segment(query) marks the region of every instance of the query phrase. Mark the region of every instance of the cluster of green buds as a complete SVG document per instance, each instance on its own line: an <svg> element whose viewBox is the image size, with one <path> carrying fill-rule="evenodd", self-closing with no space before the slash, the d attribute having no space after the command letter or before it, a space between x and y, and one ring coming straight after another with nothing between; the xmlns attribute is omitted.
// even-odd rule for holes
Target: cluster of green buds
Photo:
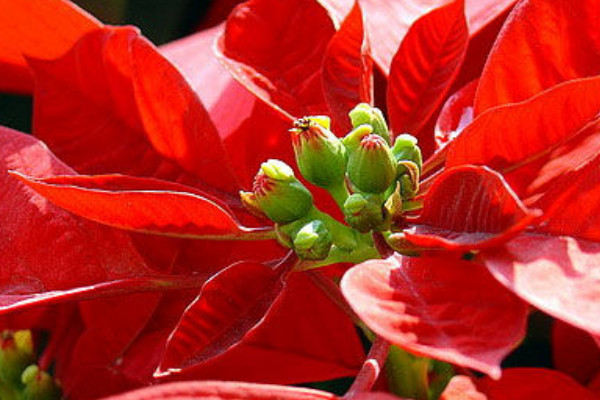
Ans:
<svg viewBox="0 0 600 400"><path fill-rule="evenodd" d="M5 330L0 333L0 399L5 400L57 400L61 398L61 388L48 372L42 370L35 363L35 355L31 331L27 330L11 331Z"/></svg>
<svg viewBox="0 0 600 400"><path fill-rule="evenodd" d="M330 130L330 118L323 116L304 117L296 121L290 130L297 166L302 177L310 183L327 191L337 203L344 215L344 221L339 221L314 207L312 194L295 175L293 168L278 160L269 160L262 164L255 178L252 192L241 192L241 198L245 206L255 214L265 216L275 223L280 242L293 249L301 258L309 260L355 261L361 257L373 257L373 241L369 232L374 231L386 232L392 230L401 223L407 205L417 193L422 164L421 152L414 137L404 133L393 139L381 110L366 104L359 104L349 114L353 129L341 139Z"/></svg>

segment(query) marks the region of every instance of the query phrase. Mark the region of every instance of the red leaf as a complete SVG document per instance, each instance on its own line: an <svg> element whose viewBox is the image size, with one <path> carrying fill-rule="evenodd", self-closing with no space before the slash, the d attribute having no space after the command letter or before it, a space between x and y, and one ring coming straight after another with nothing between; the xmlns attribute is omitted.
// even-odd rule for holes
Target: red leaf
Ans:
<svg viewBox="0 0 600 400"><path fill-rule="evenodd" d="M331 40L327 48L323 62L322 78L326 99L332 114L333 123L338 125L336 132L348 132L352 128L347 114L359 103L373 103L373 81L372 60L370 54L370 48L364 27L363 14L357 1L352 10Z"/></svg>
<svg viewBox="0 0 600 400"><path fill-rule="evenodd" d="M477 117L453 142L449 149L446 164L449 167L465 164L487 165L503 174L509 173L515 176L510 178L509 183L514 179L522 181L525 187L538 176L540 170L531 171L524 167L540 160L547 162L553 151L575 137L585 125L591 122L600 110L600 98L596 95L600 90L600 78L587 78L561 84L525 102L497 107ZM517 193L523 192L515 187Z"/></svg>
<svg viewBox="0 0 600 400"><path fill-rule="evenodd" d="M59 0L0 0L0 24L3 30L0 40L0 90L23 92L31 92L33 88L33 81L28 69L24 56L52 59L59 56L69 49L82 35L103 25L69 1Z"/></svg>
<svg viewBox="0 0 600 400"><path fill-rule="evenodd" d="M527 307L510 293L502 288L485 270L482 266L464 261L430 257L406 258L396 255L384 260L373 260L360 264L347 272L341 282L341 288L347 300L362 320L375 332L399 347L412 352L481 371L496 378L500 376L500 362L524 336L527 311Z"/></svg>
<svg viewBox="0 0 600 400"><path fill-rule="evenodd" d="M107 225L130 230L183 237L210 239L242 239L246 236L261 235L269 232L258 229L245 228L239 225L228 211L210 199L199 195L197 191L179 191L183 186L157 180L119 176L61 176L43 179L30 178L21 174L13 173L22 181L55 204L75 214Z"/></svg>
<svg viewBox="0 0 600 400"><path fill-rule="evenodd" d="M34 133L41 138L64 160L79 172L92 174L117 172L138 176L148 176L200 186L207 190L207 183L223 190L234 191L233 181L225 168L206 169L224 154L218 146L207 147L200 144L205 142L211 145L218 142L217 134L201 104L176 70L157 54L150 44L131 27L98 29L82 37L72 49L62 57L51 61L29 60L36 79L34 110ZM172 124L173 134L167 137L160 130L167 120ZM148 116L157 107L162 107L158 116ZM143 62L144 68L137 67ZM157 82L164 86L156 87ZM167 99L164 93L170 93Z"/></svg>
<svg viewBox="0 0 600 400"><path fill-rule="evenodd" d="M554 320L552 328L552 350L553 365L557 370L570 376L582 384L586 384L592 380L597 373L600 373L600 349L591 335L559 320Z"/></svg>
<svg viewBox="0 0 600 400"><path fill-rule="evenodd" d="M476 88L479 80L475 79L464 86L450 97L445 103L440 112L435 128L435 141L438 149L443 147L454 139L473 119L473 105Z"/></svg>
<svg viewBox="0 0 600 400"><path fill-rule="evenodd" d="M327 45L335 32L332 22L325 9L315 0L293 0L281 2L273 2L262 0L252 0L238 6L228 18L225 33L219 42L219 49L222 53L224 61L236 79L262 100L288 118L307 115L326 114L328 110L324 98L320 70Z"/></svg>
<svg viewBox="0 0 600 400"><path fill-rule="evenodd" d="M468 250L486 248L505 242L526 228L537 215L525 207L498 173L484 167L464 166L447 170L435 180L425 197L423 211L415 223L415 227L404 232L410 242L423 247L441 247L451 250Z"/></svg>
<svg viewBox="0 0 600 400"><path fill-rule="evenodd" d="M490 108L498 105L522 101L555 85L568 80L597 75L600 71L600 22L596 16L600 14L600 3L593 0L582 0L575 2L564 0L549 1L545 0L529 0L518 3L503 28L489 57L481 78L475 105L476 116Z"/></svg>
<svg viewBox="0 0 600 400"><path fill-rule="evenodd" d="M488 398L482 393L478 391L474 382L468 376L460 375L455 375L448 383L439 400L488 400Z"/></svg>
<svg viewBox="0 0 600 400"><path fill-rule="evenodd" d="M456 0L421 17L412 25L394 57L391 65L387 98L389 117L392 130L397 133L407 132L415 134L419 131L442 101L458 71L464 57L469 37L464 12L464 0Z"/></svg>
<svg viewBox="0 0 600 400"><path fill-rule="evenodd" d="M511 368L503 371L502 379L498 380L493 380L486 377L477 381L477 386L479 390L487 395L489 399L498 400L530 400L536 398L547 400L563 400L567 399L588 400L597 400L597 397L589 390L579 385L573 380L567 376L552 370L532 368Z"/></svg>
<svg viewBox="0 0 600 400"><path fill-rule="evenodd" d="M155 374L162 375L176 369L192 366L218 355L237 343L263 320L266 314L285 287L283 269L275 270L265 265L252 263L242 263L231 266L222 271L206 282L197 298L188 306L168 340L165 354Z"/></svg>
<svg viewBox="0 0 600 400"><path fill-rule="evenodd" d="M113 279L142 277L150 272L125 234L78 218L56 207L4 171L10 169L38 177L42 177L54 174L68 174L73 172L52 155L44 145L31 137L5 128L0 128L0 202L0 237L0 252L4 260L0 273L0 293L5 294L27 294L53 290L59 290L88 285Z"/></svg>
<svg viewBox="0 0 600 400"><path fill-rule="evenodd" d="M568 237L528 234L517 237L500 249L487 251L483 253L485 263L488 268L500 282L528 302L545 312L593 334L600 335L600 286L598 277L600 273L600 243Z"/></svg>
<svg viewBox="0 0 600 400"><path fill-rule="evenodd" d="M301 400L338 399L334 394L310 389L240 382L231 382L209 381L191 382L181 382L165 384L141 389L127 393L105 398L105 400L157 400L161 399L184 400L199 400L203 399L210 400L233 400L238 399L275 400Z"/></svg>

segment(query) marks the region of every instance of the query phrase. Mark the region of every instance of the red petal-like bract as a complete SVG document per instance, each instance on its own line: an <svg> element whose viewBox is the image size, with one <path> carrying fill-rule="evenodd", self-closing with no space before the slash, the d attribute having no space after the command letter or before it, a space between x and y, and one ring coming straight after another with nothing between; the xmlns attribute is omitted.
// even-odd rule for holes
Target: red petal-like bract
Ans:
<svg viewBox="0 0 600 400"><path fill-rule="evenodd" d="M224 152L217 133L201 103L178 71L159 55L155 48L132 27L98 29L82 37L68 53L53 61L29 59L36 83L33 130L35 134L47 143L58 156L79 172L91 174L116 172L130 175L154 177L203 187L206 191L211 187L234 193L238 189L225 161Z"/></svg>
<svg viewBox="0 0 600 400"><path fill-rule="evenodd" d="M463 166L444 171L435 181L426 194L422 213L416 221L414 228L405 231L406 238L415 245L426 247L441 247L451 250L460 250L465 251L490 247L506 241L524 229L538 215L526 209L499 174L485 167Z"/></svg>
<svg viewBox="0 0 600 400"><path fill-rule="evenodd" d="M327 48L323 62L322 77L326 100L330 109L335 131L343 133L351 129L348 113L359 103L373 103L373 80L372 61L370 53L370 47L364 26L364 17L357 1L352 10L348 15L340 28L332 38Z"/></svg>
<svg viewBox="0 0 600 400"><path fill-rule="evenodd" d="M536 179L541 179L544 174L557 175L573 168L572 164L565 161L564 165L557 165L551 170L541 170L541 167L527 168L530 164L548 162L560 152L566 152L573 141L585 142L585 153L593 153L599 146L585 141L585 137L578 137L584 126L594 120L600 109L600 77L570 81L554 87L522 103L510 104L491 109L476 118L450 145L446 163L447 168L464 164L486 165L504 174L510 184L520 196L527 191L527 186Z"/></svg>
<svg viewBox="0 0 600 400"><path fill-rule="evenodd" d="M579 0L575 2L568 0L526 0L519 3L512 12L500 34L484 69L478 90L475 110L476 116L494 106L522 101L555 85L564 81L600 74L600 21L597 17L600 13L600 3L594 0Z"/></svg>
<svg viewBox="0 0 600 400"><path fill-rule="evenodd" d="M586 384L591 381L600 371L600 348L596 343L593 337L586 332L576 328L559 320L554 320L552 328L552 359L554 368L561 372L570 376L582 384Z"/></svg>
<svg viewBox="0 0 600 400"><path fill-rule="evenodd" d="M0 250L3 260L0 276L2 294L20 294L72 288L113 279L143 276L149 272L125 234L78 218L56 207L4 171L10 169L38 177L56 174L68 174L73 172L52 155L44 145L31 137L5 128L0 128L0 177L2 190L0 194L1 235Z"/></svg>
<svg viewBox="0 0 600 400"><path fill-rule="evenodd" d="M43 179L37 179L15 174L21 180L53 203L77 215L108 225L124 229L183 237L210 239L243 239L245 235L251 235L254 231L239 225L228 211L209 199L188 191L174 191L173 187L181 186L157 180L119 176L61 176Z"/></svg>
<svg viewBox="0 0 600 400"><path fill-rule="evenodd" d="M81 36L90 31L101 26L99 22L72 3L65 0L0 0L0 25L3 31L0 37L0 90L23 92L29 92L33 90L33 82L25 60L24 56L48 59L58 57L68 50Z"/></svg>
<svg viewBox="0 0 600 400"><path fill-rule="evenodd" d="M438 149L444 146L455 138L473 119L473 105L475 94L477 87L478 81L477 79L470 82L449 97L442 108L436 122L435 131L435 140Z"/></svg>
<svg viewBox="0 0 600 400"><path fill-rule="evenodd" d="M597 398L591 391L580 385L569 377L556 371L538 368L511 368L503 370L502 379L496 381L488 378L479 379L476 383L478 390L488 396L488 399L497 400L529 400L533 399L556 400L576 399L579 400L597 400Z"/></svg>
<svg viewBox="0 0 600 400"><path fill-rule="evenodd" d="M328 109L325 102L320 71L327 46L335 32L333 24L325 9L315 0L292 0L276 2L261 0L252 0L238 6L228 18L225 33L219 42L219 49L222 53L224 61L236 79L261 99L290 119L307 115L328 114Z"/></svg>
<svg viewBox="0 0 600 400"><path fill-rule="evenodd" d="M448 383L440 397L439 400L488 400L488 398L482 393L478 391L474 382L468 376L460 375L455 375Z"/></svg>
<svg viewBox="0 0 600 400"><path fill-rule="evenodd" d="M385 260L372 260L358 265L347 272L341 282L341 288L348 302L369 328L395 345L412 352L482 371L496 378L500 376L500 362L524 336L527 311L527 306L497 283L482 266L450 257L433 257L403 258L397 254Z"/></svg>
<svg viewBox="0 0 600 400"><path fill-rule="evenodd" d="M407 132L417 134L441 102L458 72L466 51L469 36L464 13L464 0L456 0L421 17L412 25L392 61L387 92L387 103L391 128L396 133Z"/></svg>
<svg viewBox="0 0 600 400"><path fill-rule="evenodd" d="M171 369L180 369L200 363L218 355L237 343L252 329L261 322L284 288L285 284L281 270L275 270L265 265L252 263L241 263L229 267L211 278L202 288L198 297L188 306L167 342L167 348L157 372L160 376Z"/></svg>

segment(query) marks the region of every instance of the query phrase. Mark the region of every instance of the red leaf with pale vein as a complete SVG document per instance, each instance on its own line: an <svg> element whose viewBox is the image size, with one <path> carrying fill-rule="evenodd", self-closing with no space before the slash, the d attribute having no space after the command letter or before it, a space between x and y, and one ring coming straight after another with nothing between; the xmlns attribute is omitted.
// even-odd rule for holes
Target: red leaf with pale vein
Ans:
<svg viewBox="0 0 600 400"><path fill-rule="evenodd" d="M262 234L264 230L241 227L229 212L209 198L203 196L194 191L178 191L182 186L156 180L120 176L60 176L43 179L37 179L14 173L15 176L56 205L78 215L107 225L130 230L183 237L211 239L217 238L242 239L247 235Z"/></svg>
<svg viewBox="0 0 600 400"><path fill-rule="evenodd" d="M488 400L488 398L482 393L478 391L475 384L470 377L462 375L456 375L451 379L438 400Z"/></svg>
<svg viewBox="0 0 600 400"><path fill-rule="evenodd" d="M60 56L65 52L85 33L102 26L101 23L69 1L61 0L0 0L0 24L3 30L0 40L0 89L4 90L22 92L31 92L33 88L33 81L25 60L24 56L50 59Z"/></svg>
<svg viewBox="0 0 600 400"><path fill-rule="evenodd" d="M600 272L600 243L570 237L529 234L520 236L508 243L502 248L484 252L483 255L486 266L502 284L536 307L553 316L596 335L600 334Z"/></svg>
<svg viewBox="0 0 600 400"><path fill-rule="evenodd" d="M436 123L435 130L435 141L438 149L443 147L455 138L473 119L473 105L476 88L479 80L475 79L464 86L450 97L445 103L441 110Z"/></svg>
<svg viewBox="0 0 600 400"><path fill-rule="evenodd" d="M469 36L464 13L464 0L457 0L449 4L434 10L418 19L408 31L392 61L387 92L387 103L391 130L397 133L408 132L416 135L442 101L456 76L465 54Z"/></svg>
<svg viewBox="0 0 600 400"><path fill-rule="evenodd" d="M586 384L592 380L597 373L600 373L600 349L590 334L574 327L559 320L553 320L551 340L552 348L552 359L554 368L561 372L570 376L582 384Z"/></svg>
<svg viewBox="0 0 600 400"><path fill-rule="evenodd" d="M212 184L222 190L234 192L233 181L226 168L206 169L224 154L214 143L218 142L217 134L200 102L179 73L132 27L98 29L82 37L71 50L61 57L50 61L29 59L36 81L34 108L34 133L48 144L58 156L79 172L92 174L117 172L137 176L149 176L203 187L207 192ZM167 137L161 130L167 120L173 123L174 134ZM161 107L159 115L152 118L147 115L157 107ZM170 93L168 104L164 103L165 93ZM210 147L199 145L200 141L210 143ZM144 62L143 68L135 67Z"/></svg>
<svg viewBox="0 0 600 400"><path fill-rule="evenodd" d="M527 227L537 215L525 207L499 174L484 167L464 166L447 170L437 178L425 196L423 211L415 223L414 228L404 231L407 239L416 245L424 247L441 247L451 250L464 250L488 248L509 240Z"/></svg>
<svg viewBox="0 0 600 400"><path fill-rule="evenodd" d="M482 74L475 104L476 116L494 106L522 101L555 85L568 80L597 75L600 71L600 21L597 17L600 13L600 3L594 0L582 0L574 2L569 0L527 0L519 3L515 8L506 22L490 55Z"/></svg>
<svg viewBox="0 0 600 400"><path fill-rule="evenodd" d="M327 114L328 110L324 97L320 70L327 45L335 32L332 22L325 9L315 0L294 0L275 2L260 0L252 0L237 6L228 19L225 32L219 42L219 50L222 54L224 61L237 80L262 100L289 119L306 115Z"/></svg>
<svg viewBox="0 0 600 400"><path fill-rule="evenodd" d="M323 62L322 78L326 99L330 109L335 131L344 133L352 129L348 114L358 103L373 103L373 80L372 61L370 53L370 45L364 27L363 14L357 1L354 7L328 45Z"/></svg>
<svg viewBox="0 0 600 400"><path fill-rule="evenodd" d="M307 278L307 273L291 273L286 282L286 288L263 322L242 339L238 344L219 356L167 377L171 380L234 380L264 383L293 384L327 380L356 375L364 360L365 354L354 325L344 312ZM190 301L195 297L193 293L186 302L181 302L182 296L172 296L167 292L163 304L155 315L153 324L145 331L141 338L124 357L123 369L126 374L136 379L150 376L159 363L165 343L172 329L165 327L174 327Z"/></svg>
<svg viewBox="0 0 600 400"><path fill-rule="evenodd" d="M533 399L556 400L576 399L579 400L597 400L597 398L591 391L580 385L569 377L556 371L552 370L537 368L510 368L504 370L500 380L493 380L486 377L478 380L476 383L478 390L487 395L489 399L498 400L529 400Z"/></svg>
<svg viewBox="0 0 600 400"><path fill-rule="evenodd" d="M161 399L182 400L204 399L209 400L234 400L238 399L277 400L301 400L338 399L335 395L322 391L310 389L240 382L210 381L195 382L179 382L160 385L141 389L127 393L108 397L103 400L157 400Z"/></svg>
<svg viewBox="0 0 600 400"><path fill-rule="evenodd" d="M262 264L250 263L240 263L229 267L211 278L202 288L199 295L187 308L167 341L166 351L155 375L163 375L172 369L176 370L201 363L224 352L238 342L263 320L266 314L285 287L283 269L276 270Z"/></svg>
<svg viewBox="0 0 600 400"><path fill-rule="evenodd" d="M565 147L570 139L574 139L588 123L595 119L600 109L600 97L596 96L600 89L600 78L586 78L561 84L525 102L497 107L489 110L478 117L469 125L462 132L450 145L446 161L447 168L464 164L486 165L504 174L512 174L508 180L512 183L513 178L524 183L520 184L525 187L539 176L539 168L532 171L527 168L530 164L540 161L547 162L553 151L558 151L561 146ZM525 190L514 186L518 194ZM551 171L555 176L558 171ZM587 147L594 147L592 143Z"/></svg>
<svg viewBox="0 0 600 400"><path fill-rule="evenodd" d="M401 348L412 352L481 371L496 378L500 376L500 363L525 335L527 306L503 288L488 273L483 266L446 257L440 258L429 257L407 258L395 255L385 260L372 260L358 265L347 272L341 282L341 288L347 300L358 315L373 331Z"/></svg>
<svg viewBox="0 0 600 400"><path fill-rule="evenodd" d="M51 290L61 290L116 279L142 277L150 272L133 247L129 238L123 233L78 218L56 207L4 171L11 169L33 176L40 177L56 174L71 174L71 170L52 155L44 145L30 136L5 128L0 128L0 205L0 235L3 239L0 243L0 253L4 259L0 274L0 291L4 294L27 294ZM52 253L48 254L48 246L52 246ZM87 268L80 268L83 263Z"/></svg>

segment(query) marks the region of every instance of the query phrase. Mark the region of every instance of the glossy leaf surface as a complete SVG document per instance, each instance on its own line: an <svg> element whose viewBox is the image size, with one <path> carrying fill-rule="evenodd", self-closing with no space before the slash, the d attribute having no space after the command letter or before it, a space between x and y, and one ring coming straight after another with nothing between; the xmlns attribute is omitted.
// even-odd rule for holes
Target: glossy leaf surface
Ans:
<svg viewBox="0 0 600 400"><path fill-rule="evenodd" d="M449 97L442 108L438 117L435 128L435 140L438 149L443 147L455 138L473 119L473 107L475 92L477 88L478 80L473 80Z"/></svg>
<svg viewBox="0 0 600 400"><path fill-rule="evenodd" d="M1 0L0 5L0 25L3 29L3 33L0 38L0 89L25 93L33 91L33 81L24 56L48 59L58 57L68 50L78 39L86 33L103 25L71 2L64 0Z"/></svg>
<svg viewBox="0 0 600 400"><path fill-rule="evenodd" d="M372 103L373 99L372 62L369 43L364 25L364 18L358 2L357 2L327 46L323 64L322 78L325 95L331 113L332 121L335 125L337 120L338 126L336 130L341 133L349 132L352 128L347 114L359 103Z"/></svg>
<svg viewBox="0 0 600 400"><path fill-rule="evenodd" d="M406 238L417 246L428 247L441 247L451 250L461 250L465 251L490 247L506 241L520 232L535 218L536 214L526 208L516 196L499 174L485 167L466 166L447 170L437 178L425 196L423 210L414 227L405 231Z"/></svg>
<svg viewBox="0 0 600 400"><path fill-rule="evenodd" d="M458 71L465 54L468 40L468 31L464 14L464 0L458 0L434 10L420 18L412 25L394 57L391 65L387 95L387 102L391 128L397 134L407 132L415 134L420 130L443 99Z"/></svg>
<svg viewBox="0 0 600 400"><path fill-rule="evenodd" d="M224 55L223 59L235 78L258 97L290 119L308 115L327 114L328 109L324 97L320 70L327 46L335 31L332 22L325 9L316 0L294 0L282 2L271 2L263 0L252 0L238 6L228 18L224 35L219 42L219 51Z"/></svg>
<svg viewBox="0 0 600 400"><path fill-rule="evenodd" d="M162 374L173 368L177 369L191 366L216 356L237 343L252 329L259 324L283 289L285 284L281 273L261 264L241 263L227 268L210 279L202 288L198 297L188 306L167 342L167 348L156 374Z"/></svg>
<svg viewBox="0 0 600 400"><path fill-rule="evenodd" d="M348 302L369 328L392 343L408 351L478 370L497 378L500 376L500 362L522 338L525 332L526 306L497 283L482 266L464 261L443 257L403 258L397 254L387 259L367 261L349 270L342 279L341 288Z"/></svg>
<svg viewBox="0 0 600 400"><path fill-rule="evenodd" d="M21 180L53 203L77 215L108 225L124 229L182 237L205 238L243 238L246 233L250 235L252 231L239 225L228 211L210 199L202 196L196 192L180 191L172 189L181 189L181 185L155 180L120 176L62 176L43 179L35 179L15 174Z"/></svg>
<svg viewBox="0 0 600 400"><path fill-rule="evenodd" d="M555 85L568 80L597 75L600 71L600 21L595 16L600 13L600 4L593 0L583 0L575 2L567 0L527 0L519 3L509 17L489 57L480 81L475 106L475 111L477 115L494 106L522 101Z"/></svg>

